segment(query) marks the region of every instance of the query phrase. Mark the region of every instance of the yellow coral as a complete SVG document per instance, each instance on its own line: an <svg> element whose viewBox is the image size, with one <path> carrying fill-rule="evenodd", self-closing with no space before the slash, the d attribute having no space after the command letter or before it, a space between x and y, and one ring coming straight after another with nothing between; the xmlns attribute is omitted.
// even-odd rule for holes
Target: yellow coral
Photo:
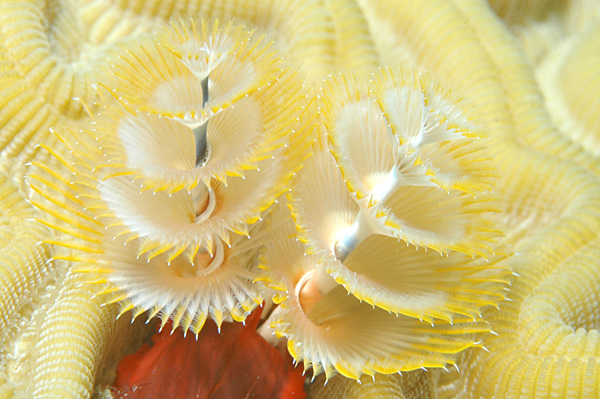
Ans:
<svg viewBox="0 0 600 399"><path fill-rule="evenodd" d="M511 259L511 264L520 277L513 282L509 296L511 301L501 305L499 310L488 310L484 316L498 336L487 336L483 342L491 353L466 352L458 362L462 373L445 376L439 390L461 397L491 398L499 396L509 398L540 398L549 396L595 398L600 374L597 364L599 339L596 306L599 253L598 248L598 235L600 231L600 208L598 178L571 167L568 172L561 171L568 167L564 163L548 159L542 163L555 177L549 180L540 176L537 182L533 176L525 176L516 183L521 187L526 186L543 188L542 195L558 196L553 206L542 210L547 200L544 196L535 196L530 192L529 204L522 203L514 192L507 199L513 207L526 207L531 218L521 220L524 226L514 225L515 230L526 228L529 235L520 238L516 250L519 254ZM561 193L552 193L552 187L562 187ZM525 210L508 209L520 213Z"/></svg>
<svg viewBox="0 0 600 399"><path fill-rule="evenodd" d="M17 348L13 346L19 333L18 325L26 319L30 310L27 305L41 294L53 271L53 267L49 257L48 245L39 242L49 237L49 231L31 220L37 215L34 209L25 202L22 195L3 171L0 175L0 235L2 243L0 250L0 326L2 333L0 340L0 364L6 367Z"/></svg>
<svg viewBox="0 0 600 399"><path fill-rule="evenodd" d="M597 88L600 80L600 24L596 24L582 34L574 37L562 44L551 54L544 61L537 71L537 76L546 99L546 103L549 108L551 117L563 135L582 146L586 152L596 157L600 157L600 119L595 111L598 107L600 99Z"/></svg>
<svg viewBox="0 0 600 399"><path fill-rule="evenodd" d="M71 123L86 116L85 105L92 107L97 95L91 84L102 76L123 43L150 30L151 24L138 18L122 18L127 14L102 0L74 4L69 0L51 2L47 8L37 1L17 1L4 3L1 19L0 44L3 66L0 73L0 85L2 94L0 98L0 146L3 158L12 161L6 163L19 177L25 173L24 164L34 159L44 162L52 161L37 151L36 146L43 141L52 143L53 137L49 133L49 128Z"/></svg>
<svg viewBox="0 0 600 399"><path fill-rule="evenodd" d="M435 398L434 394L430 388L430 373L423 370L418 370L411 372L392 375L378 375L373 379L367 376L363 377L358 385L355 381L339 377L334 377L327 381L327 385L323 383L323 378L316 379L315 382L308 387L308 397L315 399L336 399L340 398L353 399L431 399Z"/></svg>
<svg viewBox="0 0 600 399"><path fill-rule="evenodd" d="M330 0L296 2L261 0L204 0L155 2L94 0L81 2L4 2L0 14L0 142L4 168L19 187L28 161L35 160L32 174L42 180L31 185L46 195L44 200L22 187L18 196L11 181L2 182L14 206L27 208L22 197L31 197L41 211L22 210L63 232L37 248L20 236L46 234L43 227L13 217L8 225L19 229L9 250L44 249L42 258L8 261L11 276L18 276L18 287L34 287L17 300L32 300L19 311L3 298L6 313L0 319L11 330L1 341L16 350L0 374L0 393L17 397L57 396L89 397L106 355L115 359L120 351L111 345L116 306L104 311L95 306L106 297L89 300L89 287L78 286L87 279L81 273L68 273L74 264L57 260L61 257L89 261L98 247L90 231L100 231L106 218L96 222L85 217L100 212L88 195L101 199L86 183L98 184L90 170L73 165L61 154L62 144L48 133L50 126L67 137L66 125L83 138L78 120L87 118L86 105L94 115L99 109L91 82L98 81L112 87L104 75L120 46L130 47L140 34L155 29L156 20L181 12L210 18L218 16L224 26L232 17L255 26L257 38L266 32L276 38L274 45L294 68L304 65L308 87L332 71L375 68L376 63L428 71L453 88L453 94L471 104L479 126L490 139L488 146L498 167L495 195L500 195L507 239L518 251L510 262L521 277L513 280L508 303L500 303L500 310L486 309L482 314L500 336L481 334L489 355L477 347L458 357L461 373L429 372L421 387L395 389L395 394L418 395L435 386L435 397L548 396L595 397L599 378L595 364L598 320L591 309L598 293L593 285L598 262L597 178L580 170L586 168L597 174L600 169L590 138L596 121L592 114L580 113L577 121L589 129L578 131L554 125L558 113L548 114L550 90L541 95L531 65L551 66L555 54L581 55L593 40L586 30L597 22L600 8L597 1L577 0L567 2L490 0L504 21L482 0L423 0L418 2ZM593 53L587 53L581 63L571 58L554 64L556 72L564 64L568 89L554 97L574 105L569 112L583 111L579 98L594 101L592 86L580 71L593 63ZM55 280L47 279L49 264L41 263L50 242L64 245L64 251L53 249ZM297 300L306 307L319 305L318 298L306 298L309 289L291 293L290 304ZM86 164L99 155L94 146L77 147ZM163 259L162 248L147 244L148 258ZM62 342L68 349L68 357L52 350L52 342ZM62 306L88 316L69 319L60 310ZM0 280L0 293L12 292L13 280ZM357 375L357 366L338 362L341 371ZM73 322L79 326L67 339L63 327ZM304 274L286 279L295 290ZM317 365L323 356L308 352L306 358ZM336 393L333 379L321 394ZM50 327L42 341L37 325ZM283 321L279 331L290 335L292 330ZM184 169L202 157L191 155ZM321 279L336 286L327 273L321 273ZM341 390L355 395L359 385ZM309 113L299 125L311 126ZM49 373L41 375L31 372L33 366ZM377 393L385 391L384 386L370 385ZM286 291L280 291L276 299L286 300ZM168 130L169 121L155 123ZM194 87L202 94L202 79ZM35 149L40 142L50 151ZM582 37L579 48L569 48ZM120 335L130 334L121 324ZM314 101L310 112L323 103ZM284 321L283 306L278 312Z"/></svg>

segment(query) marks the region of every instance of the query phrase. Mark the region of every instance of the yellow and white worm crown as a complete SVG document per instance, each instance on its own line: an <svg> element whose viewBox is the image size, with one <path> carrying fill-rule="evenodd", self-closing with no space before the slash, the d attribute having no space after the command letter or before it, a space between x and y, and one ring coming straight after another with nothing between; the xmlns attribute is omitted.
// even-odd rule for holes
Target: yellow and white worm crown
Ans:
<svg viewBox="0 0 600 399"><path fill-rule="evenodd" d="M289 207L296 226L272 222L271 237L261 257L262 281L278 292L273 299L281 305L272 315L272 326L276 333L287 338L289 352L317 374L324 370L328 378L335 372L358 379L361 374L388 373L425 367L440 367L454 362L454 355L467 347L480 345L477 333L490 330L480 314L482 308L499 303L504 297L511 269L503 264L507 256L501 253L501 233L496 226L496 200L492 191L495 172L469 111L425 75L398 73L385 69L370 76L370 80L344 75L326 80L320 99L322 137L314 152L293 178L289 195Z"/></svg>
<svg viewBox="0 0 600 399"><path fill-rule="evenodd" d="M64 249L55 257L79 263L77 270L89 273L109 302L120 302L122 313L132 309L134 317L148 311L148 318L160 315L163 326L172 319L174 328L180 327L197 334L208 317L219 325L225 320L242 321L263 299L263 294L253 281L256 277L256 257L262 242L261 217L281 193L304 151L304 144L311 125L300 118L307 100L296 74L286 69L278 55L243 26L211 24L192 21L173 22L122 56L113 67L114 78L109 85L100 83L101 109L90 124L56 133L64 145L63 152L47 149L69 173L60 174L41 164L34 165L28 182L43 197L38 205L47 211L45 223L71 237L60 244Z"/></svg>

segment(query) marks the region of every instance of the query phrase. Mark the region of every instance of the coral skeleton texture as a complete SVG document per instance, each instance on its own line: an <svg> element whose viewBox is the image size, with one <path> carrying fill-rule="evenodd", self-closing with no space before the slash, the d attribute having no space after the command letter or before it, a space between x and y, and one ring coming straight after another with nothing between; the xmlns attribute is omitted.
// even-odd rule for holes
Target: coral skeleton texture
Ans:
<svg viewBox="0 0 600 399"><path fill-rule="evenodd" d="M206 346L233 331L245 331L280 363L294 359L278 371L297 377L302 367L307 398L600 398L600 1L596 0L307 0L188 0L184 1L94 0L1 0L0 5L0 398L125 398L114 387L119 363L142 346L156 329L192 335ZM245 354L233 361L251 387L267 370L251 369L265 360ZM305 394L269 386L260 392L282 392L278 398ZM161 365L139 367L160 374ZM245 351L242 341L228 350ZM169 392L187 390L172 383Z"/></svg>

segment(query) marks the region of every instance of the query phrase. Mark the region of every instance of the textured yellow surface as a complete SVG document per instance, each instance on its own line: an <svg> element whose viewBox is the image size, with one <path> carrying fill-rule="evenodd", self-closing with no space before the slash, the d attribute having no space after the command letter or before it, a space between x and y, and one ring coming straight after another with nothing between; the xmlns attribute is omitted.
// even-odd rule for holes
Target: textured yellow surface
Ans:
<svg viewBox="0 0 600 399"><path fill-rule="evenodd" d="M48 275L52 273L53 266L50 262L47 245L38 245L39 242L48 236L49 231L32 221L23 221L35 216L36 212L30 205L26 203L14 184L12 184L4 172L0 176L0 201L2 208L0 215L0 236L2 240L0 276L1 282L0 296L1 300L0 327L3 332L0 338L0 344L2 348L2 362L5 366L10 360L9 353L11 345L18 335L18 327L32 310L28 305L42 290L48 279Z"/></svg>
<svg viewBox="0 0 600 399"><path fill-rule="evenodd" d="M490 332L477 335L477 345L452 358L457 368L407 372L402 376L363 376L363 384L336 375L326 386L321 376L307 389L311 398L357 397L522 398L597 398L600 394L600 320L598 313L600 273L600 160L598 156L598 30L599 2L594 0L520 1L445 0L399 1L392 0L230 1L62 1L3 1L0 8L0 140L2 172L0 190L0 396L22 398L87 398L103 390L109 378L105 369L115 362L125 343L141 332L115 323L118 305L103 306L105 298L97 295L106 277L75 272L73 261L83 253L89 262L97 250L85 229L96 222L71 216L83 206L71 186L71 171L79 171L78 166L60 164L64 148L50 130L76 132L101 109L102 95L94 83L109 82L108 70L125 48L138 46L139 40L148 40L164 19L182 14L253 24L259 36L265 32L293 70L301 65L307 88L318 91L329 73L371 73L379 66L426 71L470 107L485 133L498 176L494 193L499 199L504 233L515 254L501 263L515 272L504 302L480 310ZM46 168L40 183L28 188L23 179L31 161ZM54 185L45 195L52 205L42 202L35 191ZM30 219L44 220L56 229L48 229ZM314 112L320 102L313 102L306 109ZM25 197L41 207L36 210L25 201ZM440 366L439 361L412 366ZM301 126L310 130L311 120Z"/></svg>
<svg viewBox="0 0 600 399"><path fill-rule="evenodd" d="M309 397L316 399L336 399L340 398L351 399L434 399L435 397L430 387L430 378L426 371L419 370L415 372L392 375L378 375L373 379L367 376L362 378L360 384L354 381L337 377L332 378L325 386L322 378L316 379L308 390Z"/></svg>
<svg viewBox="0 0 600 399"><path fill-rule="evenodd" d="M92 106L97 97L91 83L106 72L119 50L124 38L132 39L151 30L149 20L136 17L122 18L127 14L107 1L94 1L74 2L63 0L44 3L33 1L3 2L0 28L2 73L0 77L1 96L0 101L0 116L2 156L7 168L13 169L16 176L24 176L23 164L41 156L35 146L43 141L53 142L48 133L49 128L72 123L85 115L84 106Z"/></svg>

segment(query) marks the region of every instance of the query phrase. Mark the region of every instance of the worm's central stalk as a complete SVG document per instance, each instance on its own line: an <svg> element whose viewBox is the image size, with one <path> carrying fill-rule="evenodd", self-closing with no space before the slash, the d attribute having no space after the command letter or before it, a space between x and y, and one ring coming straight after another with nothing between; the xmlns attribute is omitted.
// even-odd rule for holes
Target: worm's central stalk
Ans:
<svg viewBox="0 0 600 399"><path fill-rule="evenodd" d="M211 256L206 252L201 252L196 255L196 260L195 262L199 268L196 274L199 275L208 275L215 271L223 264L225 257L225 252L223 244L221 240L217 239L215 242L213 250Z"/></svg>
<svg viewBox="0 0 600 399"><path fill-rule="evenodd" d="M193 131L196 151L196 168L200 168L207 164L210 155L210 146L207 140L207 136L208 120L202 124L191 130Z"/></svg>
<svg viewBox="0 0 600 399"><path fill-rule="evenodd" d="M194 203L194 209L196 210L196 214L195 223L200 223L204 222L209 218L210 218L215 209L216 205L216 198L214 190L202 183L200 183L192 189L191 193Z"/></svg>
<svg viewBox="0 0 600 399"><path fill-rule="evenodd" d="M342 262L346 259L349 254L354 250L367 238L372 235L380 232L372 219L365 210L361 209L352 225L345 229L340 233L340 237L333 247L334 254Z"/></svg>
<svg viewBox="0 0 600 399"><path fill-rule="evenodd" d="M319 264L316 268L304 274L295 286L295 294L304 312L307 313L331 290L339 284L327 273L325 264Z"/></svg>
<svg viewBox="0 0 600 399"><path fill-rule="evenodd" d="M339 238L333 246L333 250L337 258L343 262L353 250L354 250L366 239L370 236L376 234L389 234L383 226L377 222L376 218L365 207L361 208L352 225L340 232ZM396 192L398 188L406 184L406 177L402 175L399 167L396 164L386 175L382 182L373 188L366 199L370 203L368 206L374 206L373 203L377 204L384 203ZM428 185L424 181L422 184Z"/></svg>
<svg viewBox="0 0 600 399"><path fill-rule="evenodd" d="M208 119L204 123L192 129L194 137L196 152L196 168L201 168L207 163L210 155L210 146L207 140ZM208 86L209 79L207 75L201 82L202 92L203 97L202 102L202 107L205 107L209 99Z"/></svg>

